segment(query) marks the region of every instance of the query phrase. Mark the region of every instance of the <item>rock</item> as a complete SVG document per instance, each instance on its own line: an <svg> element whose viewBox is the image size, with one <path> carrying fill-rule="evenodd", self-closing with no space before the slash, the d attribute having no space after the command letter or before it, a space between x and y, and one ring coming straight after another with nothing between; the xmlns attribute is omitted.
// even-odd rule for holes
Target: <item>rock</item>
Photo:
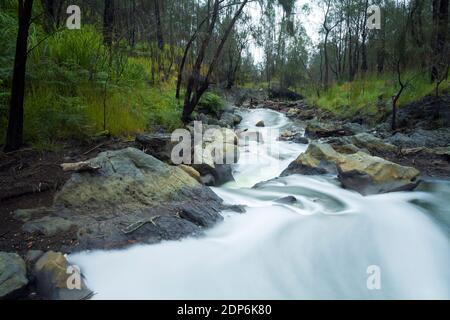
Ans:
<svg viewBox="0 0 450 320"><path fill-rule="evenodd" d="M284 100L294 101L303 100L304 98L303 96L291 90L284 88L271 88L269 91L269 98L274 99L286 99Z"/></svg>
<svg viewBox="0 0 450 320"><path fill-rule="evenodd" d="M265 127L265 122L262 120L256 123L256 127Z"/></svg>
<svg viewBox="0 0 450 320"><path fill-rule="evenodd" d="M25 258L25 262L29 265L34 264L38 259L44 255L44 252L40 250L29 250L26 255Z"/></svg>
<svg viewBox="0 0 450 320"><path fill-rule="evenodd" d="M350 134L344 130L340 127L333 123L325 123L315 120L308 123L305 129L305 136L313 139L324 138L332 136L344 136Z"/></svg>
<svg viewBox="0 0 450 320"><path fill-rule="evenodd" d="M347 133L354 135L366 132L367 131L361 124L357 123L345 123L342 127L343 130Z"/></svg>
<svg viewBox="0 0 450 320"><path fill-rule="evenodd" d="M223 209L231 211L238 213L242 213L240 214L246 213L246 210L244 205L228 205Z"/></svg>
<svg viewBox="0 0 450 320"><path fill-rule="evenodd" d="M398 149L397 147L387 142L368 133L362 133L350 137L346 137L341 140L347 142L346 144L352 144L360 148L367 149L370 153L379 154L383 154L396 152Z"/></svg>
<svg viewBox="0 0 450 320"><path fill-rule="evenodd" d="M276 203L285 204L293 204L297 202L297 198L293 196L286 196L288 197L281 198L277 200L275 200Z"/></svg>
<svg viewBox="0 0 450 320"><path fill-rule="evenodd" d="M303 144L309 144L309 139L303 136L302 134L298 133L299 134L295 134L292 140L294 143Z"/></svg>
<svg viewBox="0 0 450 320"><path fill-rule="evenodd" d="M169 162L171 160L171 156L172 150L176 143L171 141L171 135L162 133L156 133L154 134L142 134L137 136L135 141L138 146L144 150L147 154L151 155L160 160Z"/></svg>
<svg viewBox="0 0 450 320"><path fill-rule="evenodd" d="M376 194L399 191L407 191L415 189L420 181L420 172L414 168L402 166L378 157L373 157L359 151L358 153L346 156L343 161L339 162L337 165L339 175L338 176L339 180L345 188L354 190L364 195Z"/></svg>
<svg viewBox="0 0 450 320"><path fill-rule="evenodd" d="M189 204L206 216L214 215L219 222L221 217L218 212L221 207L222 200L208 188L202 185L181 168L170 166L153 157L133 148L129 148L121 150L105 152L90 161L95 164L101 165L102 169L95 173L75 173L56 196L54 206L59 217L75 221L78 227L77 236L78 240L77 249L99 249L120 248L135 242L154 243L163 240L176 240L197 233L201 233L201 226L194 224L190 221L178 218L178 214L182 208ZM128 233L129 228L137 223L140 227Z"/></svg>
<svg viewBox="0 0 450 320"><path fill-rule="evenodd" d="M365 149L360 149L354 145L352 144L346 144L344 145L333 145L333 147L337 152L345 154L352 154L362 151L360 152L364 152L370 154L370 152Z"/></svg>
<svg viewBox="0 0 450 320"><path fill-rule="evenodd" d="M54 209L45 207L39 207L41 208L29 209L19 209L14 212L13 215L14 218L19 221L26 222L39 217L50 215L54 213Z"/></svg>
<svg viewBox="0 0 450 320"><path fill-rule="evenodd" d="M200 173L201 177L200 181L207 186L217 186L230 181L234 181L232 173L231 165L237 162L239 158L239 139L235 132L226 128L215 128L214 127L206 129L203 139L204 145L199 144L194 146L195 153L198 155L202 155L202 159L196 159L196 160L192 167Z"/></svg>
<svg viewBox="0 0 450 320"><path fill-rule="evenodd" d="M193 178L199 182L201 182L201 176L199 172L192 167L191 166L183 165L179 165L180 168L187 173Z"/></svg>
<svg viewBox="0 0 450 320"><path fill-rule="evenodd" d="M51 251L49 251L42 256L36 263L33 270L33 274L35 278L37 291L40 297L47 300L81 300L89 298L92 294L92 291L87 288L82 278L81 274L70 273L69 265L63 254ZM80 287L78 288L70 286L72 277L78 277Z"/></svg>
<svg viewBox="0 0 450 320"><path fill-rule="evenodd" d="M224 112L221 117L220 120L220 121L228 127L233 127L241 123L242 119L242 117L231 112Z"/></svg>
<svg viewBox="0 0 450 320"><path fill-rule="evenodd" d="M190 221L195 224L204 227L211 227L217 223L218 221L222 221L224 219L221 217L218 219L216 215L210 214L212 215L206 215L200 211L193 207L187 206L182 209L180 213L180 217L189 221Z"/></svg>
<svg viewBox="0 0 450 320"><path fill-rule="evenodd" d="M404 134L400 133L396 133L396 134L388 138L387 141L392 144L398 147L403 148L415 148L419 146L423 146L422 144L417 141L416 141Z"/></svg>
<svg viewBox="0 0 450 320"><path fill-rule="evenodd" d="M306 152L298 157L281 175L284 176L295 174L310 174L308 175L331 173L338 173L338 177L344 187L355 190L364 195L371 194L414 189L419 183L420 172L413 168L399 165L381 158L371 156L363 152L359 152L352 154L342 154L337 152L328 144L321 144L312 142Z"/></svg>
<svg viewBox="0 0 450 320"><path fill-rule="evenodd" d="M14 298L28 283L26 268L25 263L21 257L15 253L0 252L0 300Z"/></svg>
<svg viewBox="0 0 450 320"><path fill-rule="evenodd" d="M284 176L295 174L315 175L329 173L336 173L336 163L340 161L343 156L334 150L330 144L323 144L316 142L312 142L309 146L306 152L302 154L293 162L289 166L281 175Z"/></svg>
<svg viewBox="0 0 450 320"><path fill-rule="evenodd" d="M66 219L59 217L53 217L47 216L40 219L34 220L27 222L22 226L22 230L29 233L35 233L46 236L51 237L68 231L72 228L76 227L75 223Z"/></svg>

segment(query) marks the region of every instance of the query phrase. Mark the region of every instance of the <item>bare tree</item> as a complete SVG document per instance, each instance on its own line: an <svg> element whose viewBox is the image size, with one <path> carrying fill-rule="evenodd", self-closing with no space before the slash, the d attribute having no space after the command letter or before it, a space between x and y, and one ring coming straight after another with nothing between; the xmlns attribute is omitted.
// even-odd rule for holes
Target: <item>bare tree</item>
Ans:
<svg viewBox="0 0 450 320"><path fill-rule="evenodd" d="M14 151L19 149L23 144L23 122L24 114L23 107L24 103L26 67L28 52L28 38L32 15L33 0L19 0L18 3L19 28L17 38L13 74L8 126L6 142L4 149L7 151Z"/></svg>
<svg viewBox="0 0 450 320"><path fill-rule="evenodd" d="M207 68L207 73L203 78L201 75L201 71L207 50L210 44L212 36L219 14L220 5L224 0L215 0L213 6L212 14L208 19L209 23L204 37L201 43L198 55L187 84L184 103L182 119L185 123L190 121L191 115L203 95L209 87L209 81L219 59L224 46L234 26L241 14L245 6L249 0L243 0L227 27L213 56L212 60ZM208 9L208 11L208 17L210 14Z"/></svg>

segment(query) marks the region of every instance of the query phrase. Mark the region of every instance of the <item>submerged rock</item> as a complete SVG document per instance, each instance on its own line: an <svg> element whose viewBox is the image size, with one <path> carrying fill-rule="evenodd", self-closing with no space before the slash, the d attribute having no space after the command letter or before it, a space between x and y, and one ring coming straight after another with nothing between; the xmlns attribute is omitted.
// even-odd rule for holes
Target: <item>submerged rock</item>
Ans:
<svg viewBox="0 0 450 320"><path fill-rule="evenodd" d="M256 123L256 127L265 127L265 122L262 120Z"/></svg>
<svg viewBox="0 0 450 320"><path fill-rule="evenodd" d="M364 195L414 189L418 185L419 181L420 172L413 168L402 166L378 157L374 157L364 152L358 152L351 154L343 154L334 150L331 145L312 142L305 153L299 156L281 175L284 176L295 174L303 174L310 175L330 173L334 174L338 173L338 178L344 187L350 189L357 191Z"/></svg>
<svg viewBox="0 0 450 320"><path fill-rule="evenodd" d="M28 284L28 280L26 276L27 275L25 262L20 256L15 253L0 252L0 300L3 299L14 298L15 293L16 294Z"/></svg>

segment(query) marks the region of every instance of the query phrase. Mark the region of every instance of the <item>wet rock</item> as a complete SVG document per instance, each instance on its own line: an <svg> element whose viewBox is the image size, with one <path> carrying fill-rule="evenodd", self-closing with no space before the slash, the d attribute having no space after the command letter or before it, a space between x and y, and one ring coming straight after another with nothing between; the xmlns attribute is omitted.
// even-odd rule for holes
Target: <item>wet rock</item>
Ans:
<svg viewBox="0 0 450 320"><path fill-rule="evenodd" d="M244 205L228 205L226 206L225 206L224 210L227 210L232 211L238 213L242 213L240 214L246 213L246 210Z"/></svg>
<svg viewBox="0 0 450 320"><path fill-rule="evenodd" d="M293 196L286 196L288 197L281 198L277 200L275 200L276 203L285 204L289 204L287 205L293 204L297 202L297 198Z"/></svg>
<svg viewBox="0 0 450 320"><path fill-rule="evenodd" d="M28 283L26 268L25 262L23 260L18 254L12 253L0 252L0 300L14 298Z"/></svg>
<svg viewBox="0 0 450 320"><path fill-rule="evenodd" d="M33 274L35 279L37 292L41 298L48 300L81 300L89 298L92 294L92 291L87 288L80 273L77 273L72 265L72 270L69 269L69 265L63 254L58 252L49 251L42 256L36 263L33 270Z"/></svg>
<svg viewBox="0 0 450 320"><path fill-rule="evenodd" d="M256 127L265 127L265 122L262 120L256 123Z"/></svg>
<svg viewBox="0 0 450 320"><path fill-rule="evenodd" d="M364 152L359 152L352 154L343 154L336 151L328 144L320 144L313 141L305 153L299 156L281 175L284 176L294 174L313 174L338 173L338 177L343 186L346 188L358 191L363 195L413 189L418 185L419 181L420 172L413 168L402 166L378 157L374 157Z"/></svg>

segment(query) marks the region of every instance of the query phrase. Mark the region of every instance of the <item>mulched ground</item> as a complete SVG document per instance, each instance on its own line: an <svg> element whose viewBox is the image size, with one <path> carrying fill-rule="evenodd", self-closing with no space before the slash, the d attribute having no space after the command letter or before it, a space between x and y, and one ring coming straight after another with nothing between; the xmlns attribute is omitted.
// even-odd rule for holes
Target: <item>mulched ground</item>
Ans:
<svg viewBox="0 0 450 320"><path fill-rule="evenodd" d="M97 141L91 144L79 145L64 145L57 151L50 151L42 152L31 149L24 149L8 154L0 152L0 251L17 252L22 255L31 249L48 250L71 244L76 238L75 234L67 234L50 238L31 235L22 231L20 227L24 224L12 218L12 213L18 209L27 209L51 206L55 194L70 177L71 173L64 173L59 165L63 163L83 161L95 157L101 152L108 150L115 150L135 145L130 141L123 141L111 138L106 138L102 141Z"/></svg>

